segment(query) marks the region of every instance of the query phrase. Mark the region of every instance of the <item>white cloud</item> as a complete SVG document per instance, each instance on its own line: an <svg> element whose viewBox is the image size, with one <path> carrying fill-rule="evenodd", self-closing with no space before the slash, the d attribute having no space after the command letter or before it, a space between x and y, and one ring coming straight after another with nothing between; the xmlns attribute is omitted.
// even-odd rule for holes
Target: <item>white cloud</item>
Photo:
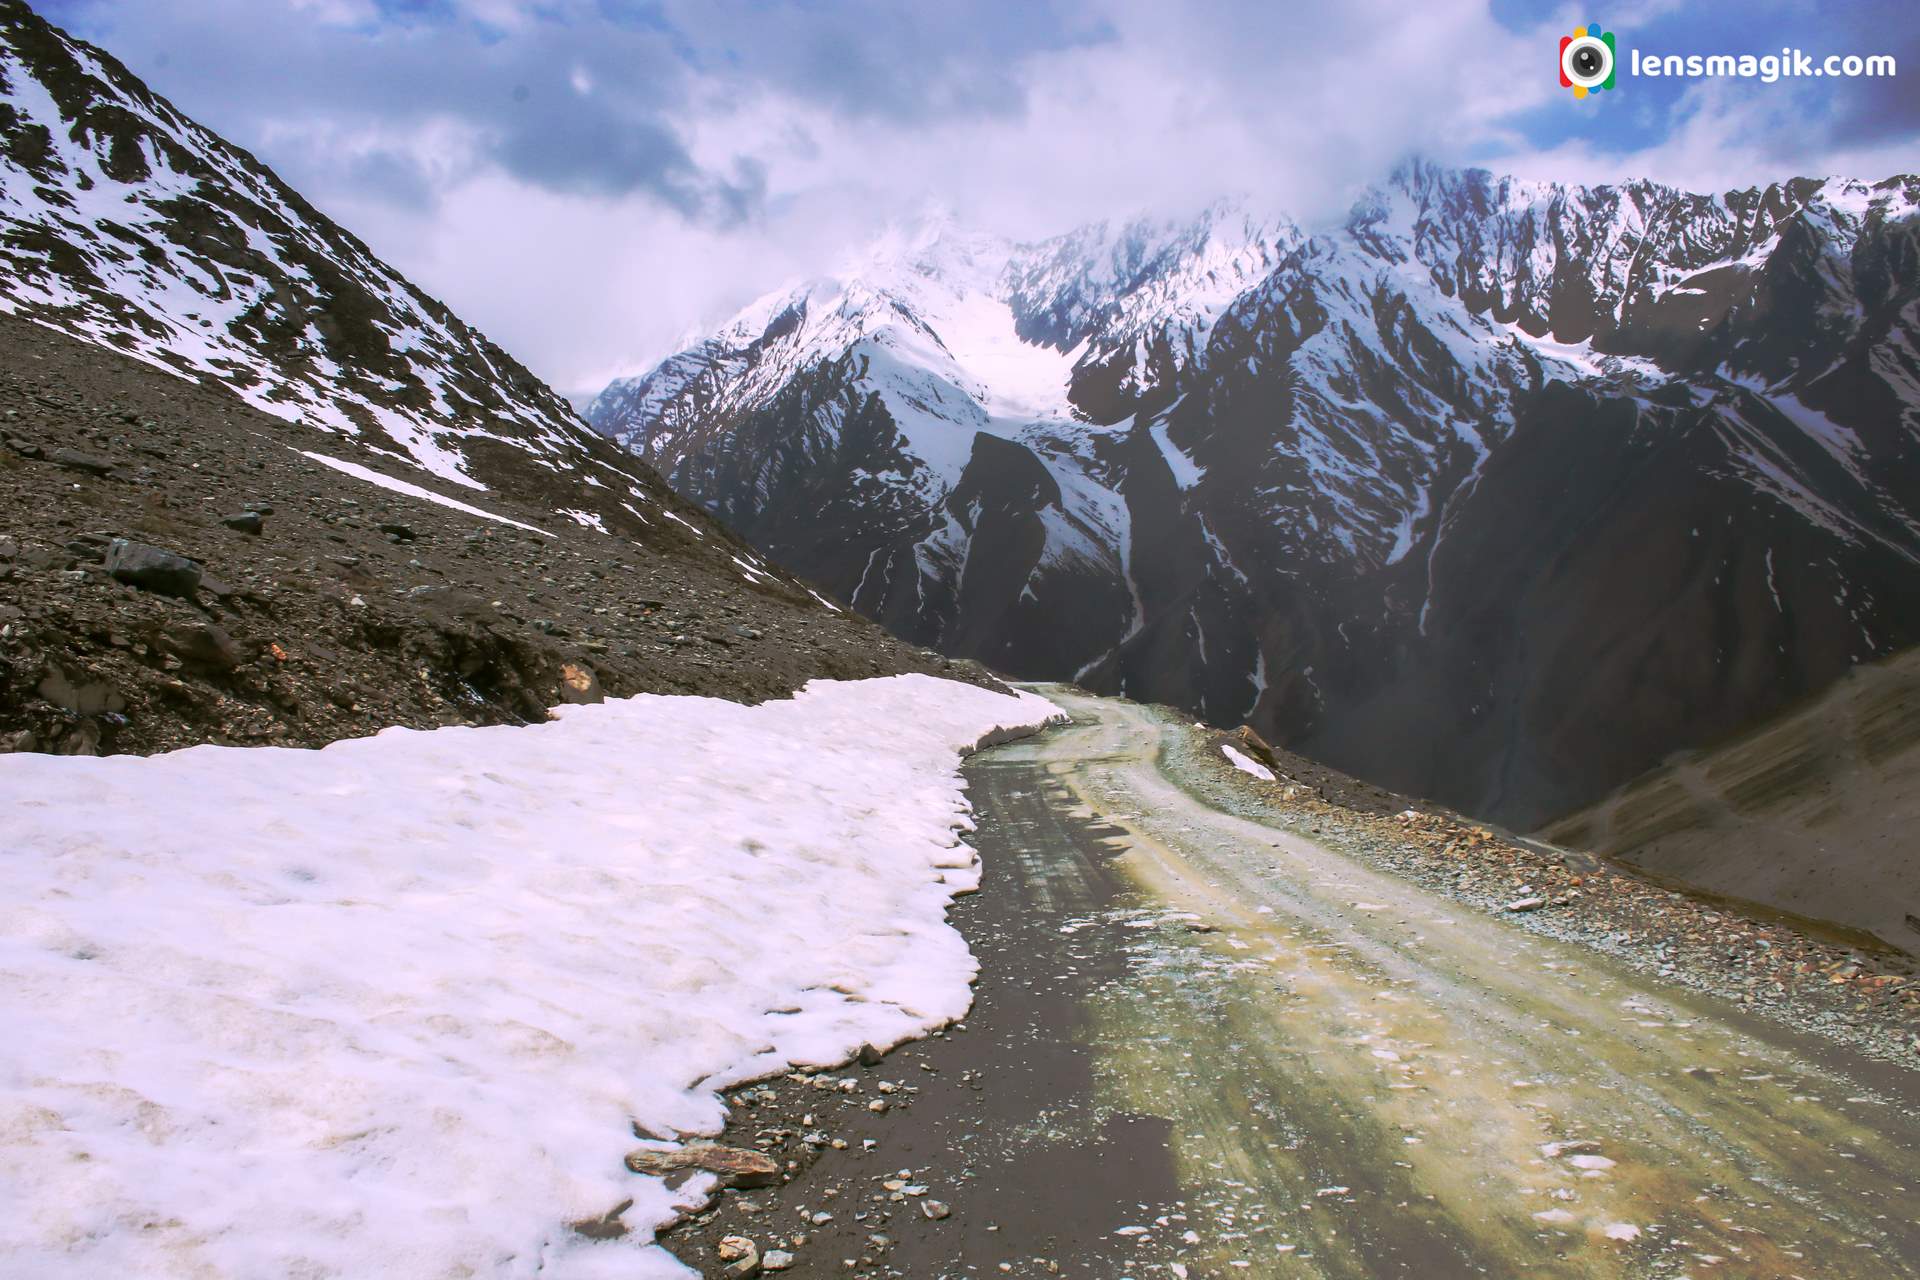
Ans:
<svg viewBox="0 0 1920 1280"><path fill-rule="evenodd" d="M792 276L823 273L882 226L935 201L979 227L1027 238L1101 217L1194 208L1224 194L1241 194L1306 221L1334 214L1408 154L1582 181L1645 175L1709 189L1847 164L1872 177L1895 170L1900 134L1837 156L1819 102L1790 91L1740 95L1704 84L1640 131L1659 140L1627 155L1584 142L1536 149L1517 126L1563 96L1551 71L1554 38L1590 13L1565 4L1520 33L1494 19L1487 0L1435 0L1414 10L1383 0L1302 9L1240 0L1037 0L1016 10L987 2L905 7L883 0L789 7L724 0L669 0L662 11L617 0L452 0L460 21L417 17L381 28L372 0L203 0L132 8L72 0L101 14L101 37L188 109L260 153L312 199L562 390L576 395L665 354L690 326L711 323ZM1674 9L1674 0L1643 0L1625 15L1642 24Z"/></svg>
<svg viewBox="0 0 1920 1280"><path fill-rule="evenodd" d="M1428 6L1413 25L1390 3L1351 6L1314 23L1262 13L1246 23L1156 4L1130 4L1111 14L1115 40L1027 56L1014 71L1022 99L1018 112L911 120L862 116L779 87L743 85L722 75L703 75L672 120L693 161L712 172L748 160L768 175L764 201L744 222L720 227L666 210L644 195L615 199L559 197L496 173L446 188L433 211L364 208L372 239L568 393L586 391L668 353L691 325L710 324L789 277L829 272L852 245L936 199L967 222L1014 236L1046 236L1086 220L1160 207L1186 209L1237 192L1305 217L1331 212L1409 152L1455 153L1501 141L1497 121L1555 91L1550 78L1512 76L1516 60L1534 61L1540 41L1504 30L1476 2L1453 0Z"/></svg>

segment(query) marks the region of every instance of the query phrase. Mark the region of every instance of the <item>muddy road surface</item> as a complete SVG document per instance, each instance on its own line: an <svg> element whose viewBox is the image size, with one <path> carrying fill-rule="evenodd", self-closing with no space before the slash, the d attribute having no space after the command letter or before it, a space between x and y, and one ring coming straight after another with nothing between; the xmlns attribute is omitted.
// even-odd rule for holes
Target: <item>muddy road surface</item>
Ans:
<svg viewBox="0 0 1920 1280"><path fill-rule="evenodd" d="M852 1114L850 1144L756 1206L762 1225L828 1206L796 1252L795 1275L1186 1277L1788 1277L1877 1280L1920 1274L1920 1075L1777 1026L1365 867L1264 819L1257 800L1230 814L1195 798L1194 773L1217 766L1191 749L1190 727L1151 709L1047 688L1075 723L976 757L969 766L987 882L955 915L983 963L978 1004L964 1032L910 1047L865 1074L913 1080L892 1115ZM935 1221L885 1186L904 1172L951 1212Z"/></svg>

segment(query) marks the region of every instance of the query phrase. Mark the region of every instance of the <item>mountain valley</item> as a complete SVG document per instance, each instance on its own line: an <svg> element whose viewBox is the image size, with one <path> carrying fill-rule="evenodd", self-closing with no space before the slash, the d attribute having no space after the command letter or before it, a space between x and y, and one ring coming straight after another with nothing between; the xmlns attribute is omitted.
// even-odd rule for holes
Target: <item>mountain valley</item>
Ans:
<svg viewBox="0 0 1920 1280"><path fill-rule="evenodd" d="M1313 231L1224 202L1194 217L1098 225L1027 246L972 233L940 214L886 235L839 276L778 290L647 374L612 384L587 417L767 553L906 638L1016 674L1183 706L1222 726L1246 721L1280 743L1386 786L1524 828L1588 803L1677 750L1717 740L1825 687L1856 664L1920 642L1920 362L1913 339L1920 300L1920 179L1818 180L1706 196L1647 183L1581 189L1411 163L1356 203L1342 224Z"/></svg>

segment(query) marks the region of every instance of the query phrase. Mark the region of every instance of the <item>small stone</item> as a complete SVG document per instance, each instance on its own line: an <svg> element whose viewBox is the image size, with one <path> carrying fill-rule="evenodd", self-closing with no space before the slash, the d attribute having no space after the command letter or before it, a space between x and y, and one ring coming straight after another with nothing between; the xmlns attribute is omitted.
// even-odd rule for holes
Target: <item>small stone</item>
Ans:
<svg viewBox="0 0 1920 1280"><path fill-rule="evenodd" d="M785 1250L774 1249L769 1251L762 1257L762 1265L765 1270L772 1271L781 1271L791 1268L795 1263L795 1255Z"/></svg>
<svg viewBox="0 0 1920 1280"><path fill-rule="evenodd" d="M410 527L404 524L388 522L377 525L378 530L398 542L410 542L416 540L416 535Z"/></svg>
<svg viewBox="0 0 1920 1280"><path fill-rule="evenodd" d="M264 520L261 512L250 510L238 514L222 517L222 524L231 529L252 535L262 534L264 527Z"/></svg>
<svg viewBox="0 0 1920 1280"><path fill-rule="evenodd" d="M951 1213L950 1207L943 1202L935 1200L926 1200L921 1203L920 1207L921 1211L926 1218L932 1220L940 1220L948 1218Z"/></svg>
<svg viewBox="0 0 1920 1280"><path fill-rule="evenodd" d="M769 1185L777 1179L781 1167L776 1160L760 1152L712 1143L698 1143L678 1148L647 1148L631 1152L624 1161L632 1172L662 1177L688 1169L715 1173L725 1185L745 1188Z"/></svg>
<svg viewBox="0 0 1920 1280"><path fill-rule="evenodd" d="M752 1257L757 1261L758 1251L757 1246L751 1238L735 1235L722 1237L715 1248L720 1261L733 1262Z"/></svg>
<svg viewBox="0 0 1920 1280"><path fill-rule="evenodd" d="M874 1099L868 1103L868 1110L876 1114L883 1113L889 1110L890 1103L883 1099Z"/></svg>
<svg viewBox="0 0 1920 1280"><path fill-rule="evenodd" d="M1509 912L1528 912L1537 910L1547 905L1547 899L1540 897L1527 897L1508 902L1503 909Z"/></svg>

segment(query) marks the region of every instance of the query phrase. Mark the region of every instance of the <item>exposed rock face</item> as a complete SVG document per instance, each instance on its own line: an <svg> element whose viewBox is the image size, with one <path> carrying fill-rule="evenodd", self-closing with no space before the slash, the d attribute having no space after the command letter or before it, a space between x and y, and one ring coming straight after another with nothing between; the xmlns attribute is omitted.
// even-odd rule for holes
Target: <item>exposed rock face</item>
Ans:
<svg viewBox="0 0 1920 1280"><path fill-rule="evenodd" d="M1522 826L1590 801L1679 747L1712 740L1830 683L1856 663L1920 641L1920 180L1806 180L1710 196L1647 183L1583 189L1410 165L1358 203L1340 224L1314 231L1219 205L1192 221L1091 227L1040 245L1010 246L938 223L882 243L857 271L764 299L711 337L598 397L588 417L754 541L905 637L1012 671L1183 706L1400 790Z"/></svg>

